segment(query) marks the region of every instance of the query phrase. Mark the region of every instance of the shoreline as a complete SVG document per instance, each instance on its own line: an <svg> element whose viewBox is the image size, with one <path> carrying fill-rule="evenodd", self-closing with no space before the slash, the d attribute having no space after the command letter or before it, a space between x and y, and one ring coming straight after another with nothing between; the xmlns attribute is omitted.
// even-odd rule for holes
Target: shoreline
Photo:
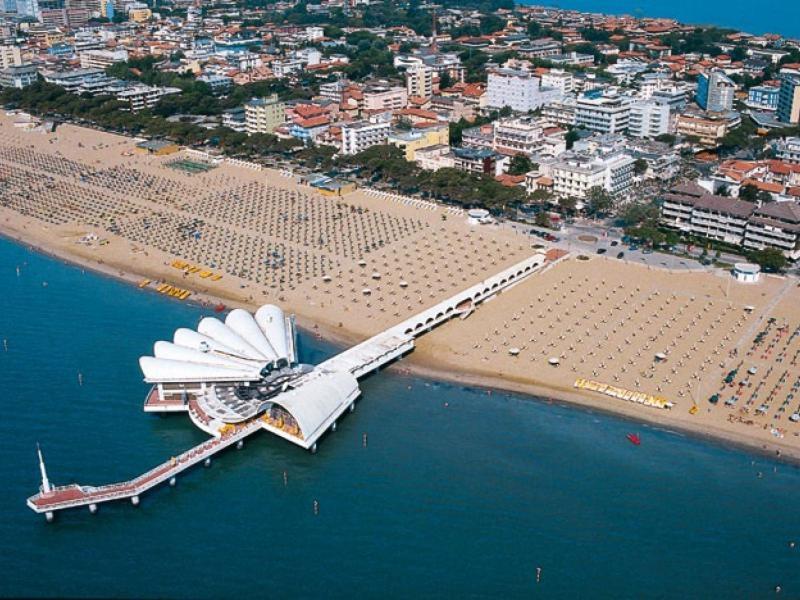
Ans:
<svg viewBox="0 0 800 600"><path fill-rule="evenodd" d="M659 15L644 11L640 6L618 7L589 7L585 1L568 2L564 5L551 0L533 0L525 1L517 0L516 5L524 7L539 7L552 10L569 11L591 14L601 14L606 17L631 17L638 20L645 19L674 21L682 25L690 27L729 29L735 32L747 33L755 35L779 34L790 39L800 39L800 31L785 33L782 27L770 27L764 28L764 24L756 26L757 30L748 29L746 25L725 24L720 21L718 11L712 20L693 17L682 17L674 13L670 15ZM656 12L663 9L659 7L651 7ZM575 4L584 5L578 8Z"/></svg>
<svg viewBox="0 0 800 600"><path fill-rule="evenodd" d="M743 436L709 426L688 427L674 423L654 412L646 418L622 401L610 406L602 397L592 398L558 386L472 371L461 370L435 360L416 343L415 350L403 357L407 364L402 367L393 362L387 369L445 383L478 389L519 394L536 402L556 402L560 405L589 412L597 412L634 423L656 427L724 447L736 449L778 462L800 467L800 450L779 441L767 444L753 436ZM14 244L77 268L87 269L96 274L138 287L138 281L147 276L130 270L123 270L104 262L93 262L84 257L23 239L22 232L0 225L0 236ZM362 341L357 334L314 322L304 316L296 314L297 326L308 335L313 335L340 348ZM208 309L221 302L229 309L231 304L251 310L254 306L247 302L193 290L193 297L185 301Z"/></svg>

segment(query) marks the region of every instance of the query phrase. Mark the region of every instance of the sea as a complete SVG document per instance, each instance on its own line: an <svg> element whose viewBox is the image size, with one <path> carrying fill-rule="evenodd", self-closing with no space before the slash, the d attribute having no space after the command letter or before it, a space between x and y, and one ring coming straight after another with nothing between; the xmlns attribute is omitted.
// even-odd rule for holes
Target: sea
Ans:
<svg viewBox="0 0 800 600"><path fill-rule="evenodd" d="M138 508L125 501L103 505L95 516L85 508L59 513L51 524L24 504L40 484L35 445L42 445L51 482L97 484L129 479L205 438L182 414L157 416L141 411L146 389L136 360L180 326L193 326L211 310L166 298L33 252L11 241L0 239L2 417L0 421L0 596L150 598L763 598L800 596L800 469L764 457L666 430L530 397L465 387L386 370L365 379L355 412L343 418L337 432L323 436L316 456L265 432L248 439L242 450L229 449L215 458L210 468L199 467L179 477L177 487L162 486L143 496ZM317 363L338 349L309 335L300 336L302 360ZM638 447L625 438L632 431L642 436Z"/></svg>
<svg viewBox="0 0 800 600"><path fill-rule="evenodd" d="M757 3L750 0L710 0L703 2L692 0L671 0L667 3L663 0L568 0L550 1L524 0L524 4L552 6L559 8L618 15L625 14L637 17L659 17L672 18L684 23L699 25L713 25L735 29L758 35L766 33L776 33L788 37L800 38L800 2L792 0L761 0Z"/></svg>

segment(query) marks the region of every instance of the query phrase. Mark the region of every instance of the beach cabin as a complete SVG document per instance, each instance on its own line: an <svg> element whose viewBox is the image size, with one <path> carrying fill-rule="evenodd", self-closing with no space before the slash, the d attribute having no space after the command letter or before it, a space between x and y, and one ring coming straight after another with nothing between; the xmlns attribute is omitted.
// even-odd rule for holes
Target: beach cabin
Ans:
<svg viewBox="0 0 800 600"><path fill-rule="evenodd" d="M750 263L735 263L732 274L739 283L757 283L760 278L760 273L761 269L759 265Z"/></svg>
<svg viewBox="0 0 800 600"><path fill-rule="evenodd" d="M136 147L139 152L145 153L157 156L162 156L172 154L176 152L180 149L179 145L169 141L163 140L146 140L136 144Z"/></svg>

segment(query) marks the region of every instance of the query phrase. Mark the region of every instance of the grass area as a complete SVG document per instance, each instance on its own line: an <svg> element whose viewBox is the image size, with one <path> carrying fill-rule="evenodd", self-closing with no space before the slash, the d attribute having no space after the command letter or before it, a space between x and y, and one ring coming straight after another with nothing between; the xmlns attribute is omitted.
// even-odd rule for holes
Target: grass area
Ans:
<svg viewBox="0 0 800 600"><path fill-rule="evenodd" d="M165 163L168 167L185 172L191 175L196 174L201 174L209 171L216 167L214 165L203 162L195 161L187 159L177 159L172 161Z"/></svg>

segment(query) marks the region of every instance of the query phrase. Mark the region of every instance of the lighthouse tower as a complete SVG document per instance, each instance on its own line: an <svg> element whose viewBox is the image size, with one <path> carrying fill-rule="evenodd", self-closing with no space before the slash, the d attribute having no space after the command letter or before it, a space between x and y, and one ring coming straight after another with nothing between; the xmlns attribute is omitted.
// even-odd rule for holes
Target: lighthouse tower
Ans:
<svg viewBox="0 0 800 600"><path fill-rule="evenodd" d="M52 490L47 474L42 452L40 447L37 442L37 450L42 481L41 490L43 494L49 494Z"/></svg>

